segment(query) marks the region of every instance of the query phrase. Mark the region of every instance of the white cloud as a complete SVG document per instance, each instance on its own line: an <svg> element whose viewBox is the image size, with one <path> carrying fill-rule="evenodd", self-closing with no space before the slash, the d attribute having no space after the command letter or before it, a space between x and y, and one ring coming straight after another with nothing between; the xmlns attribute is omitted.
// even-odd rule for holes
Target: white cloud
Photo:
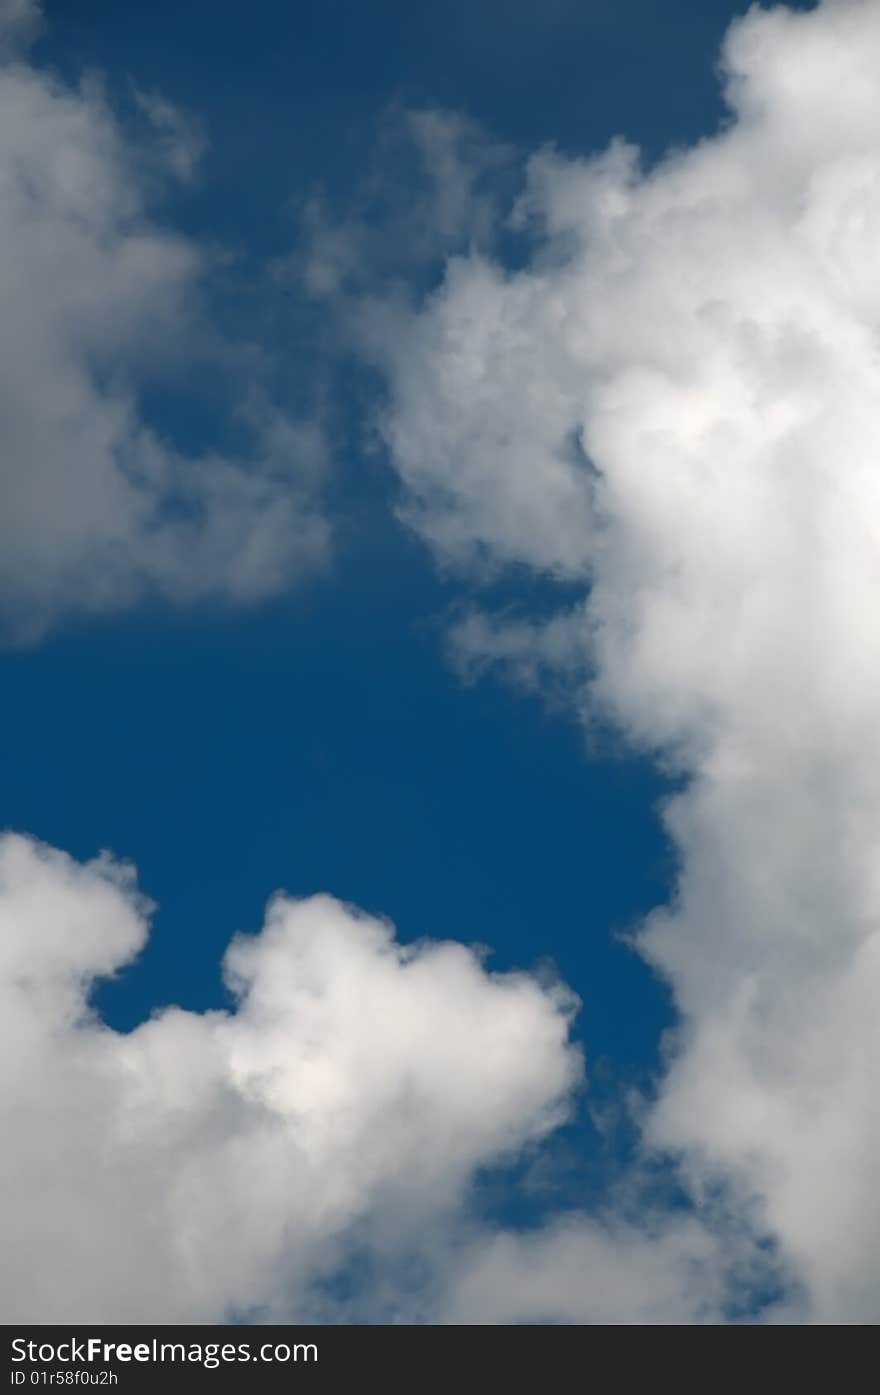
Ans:
<svg viewBox="0 0 880 1395"><path fill-rule="evenodd" d="M698 1221L684 1217L675 1222L605 1225L590 1217L567 1216L531 1232L486 1234L473 1246L454 1284L445 1317L448 1322L469 1324L554 1323L594 1324L718 1322L723 1309L724 1291L721 1276L730 1256L721 1257L717 1239Z"/></svg>
<svg viewBox="0 0 880 1395"><path fill-rule="evenodd" d="M485 254L459 255L422 311L365 306L393 390L386 437L407 492L405 514L445 560L483 573L513 563L585 589L549 622L473 616L457 631L462 662L498 661L533 685L561 673L586 703L688 778L664 816L681 858L676 897L644 926L639 947L672 984L681 1018L657 1097L642 1111L645 1156L672 1156L695 1211L619 1205L603 1216L568 1215L522 1235L492 1229L470 1211L473 1175L538 1140L561 1119L580 1066L567 1041L571 998L524 976L491 976L462 945L396 947L388 928L329 899L273 902L261 937L233 942L225 966L239 999L235 1013L164 1012L126 1037L106 1029L87 1009L90 984L133 958L145 940L147 911L130 874L107 858L85 867L20 837L0 840L0 1090L9 1146L0 1157L0 1209L10 1254L2 1305L8 1320L333 1316L335 1299L321 1281L368 1263L362 1314L476 1321L712 1321L785 1279L766 1315L821 1321L876 1321L880 1224L874 1198L880 1155L880 884L876 871L880 806L875 708L880 674L877 472L872 441L880 433L876 230L880 217L880 8L867 0L828 0L813 13L755 10L732 29L724 54L733 119L718 135L646 172L622 142L593 162L535 156L517 216L537 241L529 266L511 274ZM0 463L6 499L0 530L0 610L13 637L34 636L66 614L113 609L142 597L256 599L322 554L325 531L310 499L320 442L252 394L241 394L255 434L251 460L186 459L147 427L137 387L159 358L198 339L199 250L149 220L138 157L94 89L75 90L12 60L0 72L0 286L8 310L0 336ZM485 245L488 213L462 166L462 127L427 124L417 134L440 177L433 219L444 236ZM196 153L192 135L149 97L167 164L186 177ZM36 7L5 2L0 31L20 45ZM315 290L334 293L351 273L346 247Z"/></svg>
<svg viewBox="0 0 880 1395"><path fill-rule="evenodd" d="M93 82L76 89L10 55L0 66L0 289L4 310L0 333L0 628L6 641L31 640L65 616L112 611L150 595L181 603L204 599L250 601L277 591L326 558L327 528L314 499L322 455L317 428L289 420L256 390L254 367L233 344L219 348L199 306L199 293L211 258L192 242L168 232L151 216L146 202L161 162L173 174L188 176L199 151L196 129L154 93L138 102L159 133L148 151L126 135ZM237 456L188 456L152 426L142 406L145 389L180 379L211 354L229 360L227 392L238 435L250 441ZM1 20L8 34L19 34L33 8L7 2Z"/></svg>
<svg viewBox="0 0 880 1395"><path fill-rule="evenodd" d="M596 160L570 161L545 150L532 160L517 217L537 240L529 266L512 273L485 256L459 256L419 314L393 313L394 333L374 342L392 384L386 439L407 493L404 512L444 559L463 566L524 563L543 575L584 583L584 601L549 624L471 619L459 647L467 661L498 657L531 682L548 666L591 673L584 700L688 778L664 815L681 860L674 901L647 921L639 948L671 983L681 1016L656 1104L645 1116L645 1146L679 1158L682 1177L697 1200L721 1188L754 1228L772 1235L791 1274L790 1312L817 1321L877 1320L880 1021L880 743L876 713L880 686L880 414L878 230L880 226L880 6L870 0L828 0L812 12L754 9L732 27L723 52L731 120L713 137L643 172L636 151L619 142ZM509 1287L508 1317L522 1309L528 1248L511 1240L484 1261L497 1294ZM573 1314L576 1271L561 1248L558 1313ZM542 1276L549 1245L533 1244Z"/></svg>
<svg viewBox="0 0 880 1395"><path fill-rule="evenodd" d="M566 990L521 974L490 974L471 950L453 942L399 946L390 927L324 895L303 901L274 898L260 936L232 940L223 965L237 1008L200 1014L169 1007L126 1036L106 1028L87 1006L92 983L132 960L145 942L150 907L137 892L132 872L106 857L85 865L20 835L0 837L0 1103L6 1141L0 1157L0 1220L7 1259L0 1280L0 1305L7 1321L218 1320L231 1313L256 1317L327 1314L320 1282L367 1253L386 1281L401 1257L463 1224L473 1173L512 1156L560 1122L581 1072L580 1056L566 1040L575 1001ZM393 1299L401 1311L417 1299L404 1290Z"/></svg>

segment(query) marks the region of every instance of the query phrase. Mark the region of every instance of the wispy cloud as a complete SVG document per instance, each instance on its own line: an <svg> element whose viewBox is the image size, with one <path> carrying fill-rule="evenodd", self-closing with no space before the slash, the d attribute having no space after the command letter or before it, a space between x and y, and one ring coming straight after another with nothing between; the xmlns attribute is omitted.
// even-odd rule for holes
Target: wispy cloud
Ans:
<svg viewBox="0 0 880 1395"><path fill-rule="evenodd" d="M4 307L0 336L0 474L4 502L0 522L0 627L5 641L32 641L65 617L118 610L151 595L178 603L215 599L241 604L282 590L326 559L329 531L318 501L323 449L317 425L290 419L271 399L245 346L222 345L210 324L204 291L215 253L165 229L150 208L159 176L190 177L201 146L198 128L155 93L136 98L155 135L146 144L125 132L93 80L75 89L14 54L0 60L0 286ZM179 447L142 404L149 390L190 373L212 357L223 381L219 414L242 444L229 451L220 427L215 448L195 455ZM37 9L6 3L1 19L7 36L23 36Z"/></svg>
<svg viewBox="0 0 880 1395"><path fill-rule="evenodd" d="M42 8L40 0L0 0L0 53L4 48L8 50L26 48L39 32L42 25Z"/></svg>

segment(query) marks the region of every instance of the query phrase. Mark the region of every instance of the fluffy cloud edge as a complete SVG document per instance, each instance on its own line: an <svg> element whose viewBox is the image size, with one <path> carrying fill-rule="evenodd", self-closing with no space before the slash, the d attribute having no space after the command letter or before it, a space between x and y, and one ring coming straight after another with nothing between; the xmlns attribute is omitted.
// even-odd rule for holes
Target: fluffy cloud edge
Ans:
<svg viewBox="0 0 880 1395"><path fill-rule="evenodd" d="M224 958L224 975L236 1000L233 1010L200 1013L165 1007L126 1035L107 1028L89 1006L93 983L129 964L145 945L151 906L138 891L134 871L106 855L85 865L20 834L0 836L0 1023L5 1036L0 1091L10 1144L0 1162L3 1227L10 1255L1 1303L9 1321L217 1321L247 1314L286 1320L318 1309L322 1288L358 1254L388 1273L431 1234L448 1238L467 1224L475 1175L536 1145L565 1119L582 1080L582 1058L569 1035L577 1001L567 988L523 973L490 973L476 952L457 942L398 943L391 926L328 897L272 898L261 934L234 937ZM404 1291L393 1298L402 1311L410 1300Z"/></svg>
<svg viewBox="0 0 880 1395"><path fill-rule="evenodd" d="M190 179L205 139L197 125L156 92L132 95L146 133L142 139L111 107L94 77L74 87L28 57L25 39L40 15L37 6L5 0L0 22L7 41L0 58L0 171L5 193L0 214L0 282L5 308L0 340L0 472L5 500L0 530L0 639L11 644L32 643L70 619L109 614L149 601L188 606L207 603L247 606L283 592L328 566L332 530L322 500L329 459L318 414L300 419L273 399L267 354L225 337L211 319L209 287L217 271L217 252L165 227L160 204L168 180ZM217 379L207 444L189 451L175 443L174 416L155 416L155 395L198 373Z"/></svg>
<svg viewBox="0 0 880 1395"><path fill-rule="evenodd" d="M453 636L455 658L468 676L493 665L531 687L562 684L587 720L601 718L675 774L678 788L661 815L680 864L671 904L650 916L635 942L672 989L681 1020L668 1042L667 1072L644 1119L644 1147L673 1155L692 1205L722 1189L759 1257L770 1235L799 1321L875 1321L878 1251L873 1179L880 1156L880 1122L871 1082L879 1059L876 834L880 821L874 712L880 679L877 609L877 285L874 230L880 221L875 69L880 49L880 10L867 0L826 0L810 11L754 7L729 29L722 64L730 116L715 134L644 169L636 149L618 140L602 155L577 161L546 150L531 159L515 216L534 240L530 258L512 270L488 250L454 253L437 288L415 306L363 304L364 342L390 385L384 439L404 490L403 516L447 565L480 582L506 568L529 569L545 584L540 617L468 614ZM556 610L546 599L546 581L566 583Z"/></svg>

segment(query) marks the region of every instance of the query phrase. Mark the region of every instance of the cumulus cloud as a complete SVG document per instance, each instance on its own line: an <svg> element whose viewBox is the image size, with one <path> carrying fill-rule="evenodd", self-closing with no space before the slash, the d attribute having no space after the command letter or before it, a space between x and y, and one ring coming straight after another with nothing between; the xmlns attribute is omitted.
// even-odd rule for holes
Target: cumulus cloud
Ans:
<svg viewBox="0 0 880 1395"><path fill-rule="evenodd" d="M445 561L478 571L523 563L543 577L582 585L584 595L549 621L477 615L460 630L459 654L470 664L498 660L531 683L549 669L580 677L579 700L683 777L663 816L681 863L672 903L649 918L637 939L642 954L671 984L680 1016L656 1099L644 1118L645 1149L673 1157L695 1202L722 1191L753 1232L772 1235L788 1277L788 1312L811 1321L869 1321L878 1319L880 1116L876 1086L880 1064L880 765L876 713L880 683L880 515L877 231L880 226L880 7L871 0L827 0L810 12L755 7L729 30L722 59L729 118L715 135L645 170L636 149L619 140L596 159L568 160L547 149L533 157L512 220L533 242L528 265L512 271L485 253L452 257L441 285L418 312L387 311L373 345L391 383L385 438L406 492L403 513ZM531 1260L543 1276L550 1247L507 1242L481 1261L507 1317L520 1313ZM566 1258L578 1243L576 1226L556 1255L571 1283L595 1281ZM662 1247L633 1262L668 1274ZM578 1304L563 1283L555 1311L570 1315Z"/></svg>
<svg viewBox="0 0 880 1395"><path fill-rule="evenodd" d="M93 982L132 961L145 942L151 906L137 891L133 870L105 856L85 865L21 835L0 837L0 1090L6 1142L0 1158L0 1217L8 1263L0 1280L0 1305L8 1321L185 1321L329 1315L329 1281L342 1269L355 1289L356 1264L379 1263L391 1315L412 1312L413 1295L389 1289L390 1278L435 1230L448 1235L462 1222L474 1173L533 1144L564 1118L581 1073L580 1055L567 1039L575 1001L567 990L524 974L490 974L476 954L458 943L397 944L391 927L325 895L298 902L280 895L270 902L261 934L234 938L224 960L224 976L235 998L234 1010L195 1013L167 1007L126 1036L108 1029L88 1006ZM366 1309L377 1316L371 1284Z"/></svg>
<svg viewBox="0 0 880 1395"><path fill-rule="evenodd" d="M818 1321L877 1320L880 1015L880 787L875 712L880 650L873 614L880 599L876 229L880 219L880 9L868 0L827 0L811 13L754 9L729 31L723 61L730 117L718 134L647 169L623 141L591 161L535 155L511 221L533 252L518 271L490 254L492 209L462 165L470 127L424 122L418 136L442 178L420 256L433 254L435 230L458 248L439 287L416 312L407 298L364 299L357 329L389 376L385 437L405 490L403 514L446 562L481 577L512 565L566 584L566 601L550 619L473 614L457 630L458 661L471 671L495 662L533 686L563 680L585 712L609 720L681 777L663 818L681 860L675 895L639 932L640 952L671 984L679 1014L656 1093L640 1112L644 1162L672 1158L691 1207L614 1202L603 1215L569 1214L522 1234L490 1226L470 1209L474 1175L540 1141L563 1117L581 1066L567 1039L572 997L524 975L493 975L462 945L397 946L389 927L328 899L273 901L260 936L234 940L224 964L236 1009L200 1014L167 1008L127 1036L109 1030L88 1007L93 981L131 961L145 941L149 911L130 871L106 857L84 867L25 838L0 839L0 1089L10 1145L0 1158L4 1237L16 1260L0 1293L9 1320L339 1316L333 1279L344 1274L349 1314L458 1321L710 1321L741 1314ZM242 400L255 440L249 458L187 457L150 428L139 403L139 375L192 325L203 255L149 218L137 156L95 89L73 90L11 58L0 73L0 279L9 313L0 332L4 520L0 524L0 607L13 637L34 636L65 614L112 609L146 595L249 599L276 589L323 547L323 528L295 460L321 453L315 437L252 394ZM188 178L198 143L153 95L142 103L168 165ZM338 296L374 234L363 230L310 265L314 294ZM20 50L37 7L5 0L0 33Z"/></svg>
<svg viewBox="0 0 880 1395"><path fill-rule="evenodd" d="M74 88L16 56L16 46L38 17L37 7L7 0L0 14L0 31L9 41L0 57L0 283L4 311L0 333L0 631L7 642L32 641L65 616L114 611L147 595L182 603L213 598L246 603L277 591L325 559L328 529L315 500L323 460L317 427L291 419L272 403L243 347L219 346L199 302L213 254L163 228L149 208L159 175L189 177L199 150L199 131L156 93L136 97L156 135L148 147L124 130L93 81ZM212 356L226 361L223 393L231 405L231 434L243 443L233 454L220 447L194 455L176 446L143 406L151 389L179 381Z"/></svg>

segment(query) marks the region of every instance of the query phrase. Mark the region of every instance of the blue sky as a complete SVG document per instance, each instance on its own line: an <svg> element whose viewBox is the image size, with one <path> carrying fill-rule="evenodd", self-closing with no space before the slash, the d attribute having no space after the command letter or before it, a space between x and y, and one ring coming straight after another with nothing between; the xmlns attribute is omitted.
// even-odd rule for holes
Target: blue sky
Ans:
<svg viewBox="0 0 880 1395"><path fill-rule="evenodd" d="M70 628L35 650L5 654L4 820L87 858L105 847L137 863L143 888L161 907L145 958L100 995L110 1022L127 1026L166 1000L198 1009L221 1001L217 956L235 928L257 929L268 891L282 886L297 895L325 890L392 918L405 938L451 934L492 946L499 968L551 956L584 999L590 1050L625 1071L651 1066L668 1012L663 989L615 935L665 896L670 855L652 814L664 782L608 739L590 754L576 723L492 682L464 688L444 660L443 620L458 590L438 577L429 555L387 514L394 483L386 465L359 446L355 421L345 462L361 505L328 576L312 581L305 594L245 616L142 614ZM189 6L184 24L173 6L140 7L127 15L108 3L52 7L37 57L72 75L96 66L124 99L127 83L156 89L199 116L211 141L198 186L173 213L194 236L227 241L250 261L284 254L292 240L292 207L317 183L344 201L392 103L455 108L477 117L494 136L530 147L548 140L587 154L622 129L654 152L712 126L719 114L711 63L732 6L688 6L658 27L655 6L523 6L503 27L504 64L496 49L500 9L260 3L255 10ZM177 433L200 433L182 391L171 418ZM283 347L298 372L296 341ZM39 742L21 741L21 731L36 728Z"/></svg>
<svg viewBox="0 0 880 1395"><path fill-rule="evenodd" d="M199 1266L241 1266L242 1288L160 1287L175 1233L122 1284L111 1260L96 1265L86 1316L300 1314L333 1320L542 1321L868 1320L873 1269L852 1237L876 1137L851 1065L877 1044L863 1018L850 963L874 922L870 827L876 794L864 775L874 677L872 640L849 617L871 611L870 468L861 459L874 369L859 354L874 281L858 230L873 219L871 109L827 106L880 41L870 0L757 9L723 0L529 0L151 4L45 0L39 38L7 59L9 168L24 190L10 242L6 431L11 506L0 657L2 826L33 839L0 847L2 887L46 883L35 944L70 917L108 927L104 952L55 948L102 1022L123 1081L105 1127L115 1141L129 1115L175 1141L183 1093L221 1052L215 1105L194 1083L176 1171L143 1143L143 1188L160 1212L194 1164L235 1089L227 1137L275 1177L286 1169L235 1121L266 1107L340 1185L312 1207L322 1214L363 1187L349 1217L315 1234L281 1202L259 1222L301 1235L302 1260L262 1248L245 1218L224 1256L208 1221L194 1243ZM393 1050L380 1031L349 1058L341 1046L350 1012L388 1024L418 1128L376 1108L361 1120L365 1175L354 1185L334 1111L298 1135L308 1080L271 1093L297 1061L324 1060L327 1099L343 1076L367 1101ZM234 982L252 982L238 1015L219 966L232 935L260 936L268 897L283 890L298 969L287 1002L272 997L287 963L267 930ZM476 1082L437 1104L434 1060L409 1022L433 1013ZM797 1169L806 1151L824 1181L851 1170L852 1215L827 1202L831 1241L813 1234L814 1183ZM392 922L404 947L397 975L374 966L352 907ZM87 864L104 850L132 865L156 910L148 940L123 874ZM489 959L447 974L420 946L424 938L488 947ZM494 994L516 994L523 1025L496 1075L479 1076L507 1028ZM452 175L439 175L444 135L419 155L415 112L458 134ZM211 1214L250 1214L219 1165L205 1187ZM313 972L332 1027L312 1027L298 992ZM42 1296L38 1274L22 1302L81 1318L70 1296ZM832 482L828 440L846 441L853 476ZM438 1159L430 1206L412 1181L429 1150ZM375 1300L346 1288L367 1253ZM402 1297L414 1253L428 1280ZM436 986L403 991L409 962ZM267 1061L249 1077L251 1026ZM8 0L1 29L37 6ZM842 1045L828 1064L809 1031ZM14 921L30 934L30 902L15 901ZM340 247L341 278L318 284ZM863 1133L834 1112L845 1096ZM219 1048L212 1023L234 1024Z"/></svg>
<svg viewBox="0 0 880 1395"><path fill-rule="evenodd" d="M254 923L269 885L303 892L325 888L394 917L404 935L441 932L462 905L473 904L470 938L486 940L507 963L550 953L564 961L566 976L587 992L596 967L605 986L593 1009L607 1019L608 1049L632 1062L650 1058L663 998L625 951L609 949L609 933L661 899L668 866L650 808L665 788L647 763L625 759L616 743L586 759L578 728L491 684L464 691L443 661L443 619L457 592L437 575L426 552L386 515L394 479L352 430L346 469L363 500L329 577L312 582L306 595L246 617L137 615L109 625L74 627L38 651L4 655L4 689L15 714L5 755L7 824L30 827L84 856L105 845L135 860L163 911L155 936L171 942L155 978L131 974L132 1007L117 985L112 1009L123 1021L155 997L182 994L195 1006L212 998L216 950L233 925ZM250 8L154 5L127 12L100 1L46 6L48 25L35 57L71 76L97 67L113 92L155 88L199 117L210 140L202 174L169 215L195 235L227 243L248 261L282 255L291 247L296 204L317 185L345 201L393 103L460 110L484 124L491 136L529 149L548 141L571 153L591 153L622 132L654 154L712 128L721 114L713 67L724 28L745 7L724 3L577 5L258 4ZM201 946L202 927L182 936L188 881L217 922L216 940ZM13 737L39 713L43 736L36 753ZM181 392L172 426L182 434L200 432ZM298 372L296 341L284 346ZM580 928L589 921L589 959ZM63 730L49 715L64 710ZM187 865L174 855L186 843Z"/></svg>
<svg viewBox="0 0 880 1395"><path fill-rule="evenodd" d="M71 627L34 650L4 654L4 822L87 859L105 847L137 864L142 889L159 904L149 945L137 963L96 991L107 1022L126 1030L165 1002L200 1010L226 1003L218 963L232 932L259 929L268 893L281 887L298 896L324 890L392 919L403 939L450 936L491 947L493 968L528 967L548 957L584 1000L578 1031L597 1067L597 1095L648 1078L670 1013L665 988L618 936L665 896L672 857L653 814L665 782L606 735L591 753L577 722L493 681L463 687L445 659L443 621L458 591L439 577L428 553L388 516L394 485L386 464L359 446L356 408L351 406L350 457L342 463L358 501L330 575L314 580L303 594L247 615L151 613ZM475 115L496 136L528 146L552 139L575 151L596 149L625 124L654 149L690 134L688 104L638 84L639 102L627 111L620 98L648 57L650 6L635 14L524 10L508 32L503 74L492 44L498 21L459 7L266 4L251 12L192 7L182 26L173 7L62 6L36 55L71 75L98 66L124 101L128 82L156 89L199 116L211 141L198 186L170 211L194 236L227 241L253 265L288 250L296 200L318 183L344 201L392 103L456 107ZM677 69L710 122L718 106L708 63L728 14L721 5L687 60L671 45ZM203 423L183 390L168 416L176 433L198 437ZM592 1177L601 1145L585 1116L575 1134ZM557 66L573 40L580 46L578 65ZM296 342L283 344L292 373L298 371ZM533 43L547 55L535 79Z"/></svg>

